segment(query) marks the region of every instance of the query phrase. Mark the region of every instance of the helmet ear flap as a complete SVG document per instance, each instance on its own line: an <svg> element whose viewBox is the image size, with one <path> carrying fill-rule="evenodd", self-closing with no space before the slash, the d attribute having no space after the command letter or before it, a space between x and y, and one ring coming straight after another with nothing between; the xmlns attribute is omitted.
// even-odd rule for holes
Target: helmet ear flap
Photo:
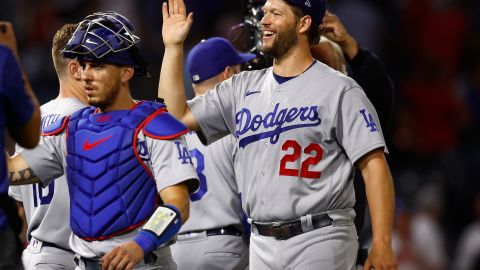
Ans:
<svg viewBox="0 0 480 270"><path fill-rule="evenodd" d="M138 76L143 76L150 77L151 75L149 72L149 64L147 60L140 54L138 47L134 46L130 51L132 56L135 60L136 65L135 66L135 75Z"/></svg>

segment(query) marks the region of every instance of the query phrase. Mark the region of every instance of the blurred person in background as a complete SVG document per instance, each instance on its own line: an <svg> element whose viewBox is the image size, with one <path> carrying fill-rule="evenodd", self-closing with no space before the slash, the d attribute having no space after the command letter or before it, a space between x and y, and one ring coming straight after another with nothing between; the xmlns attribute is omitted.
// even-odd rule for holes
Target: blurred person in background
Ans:
<svg viewBox="0 0 480 270"><path fill-rule="evenodd" d="M479 269L480 264L480 192L475 197L473 204L474 216L474 221L469 224L463 231L461 235L460 239L457 245L456 258L454 264L454 269L459 270L474 270Z"/></svg>
<svg viewBox="0 0 480 270"><path fill-rule="evenodd" d="M442 229L440 225L440 220L443 210L443 199L441 191L441 186L438 181L434 181L424 184L416 195L415 213L413 215L411 222L411 231L414 251L417 256L420 269L425 270L440 270L447 269L448 257L447 257L445 241Z"/></svg>
<svg viewBox="0 0 480 270"><path fill-rule="evenodd" d="M14 140L21 146L27 148L34 148L38 143L40 135L40 113L37 100L26 78L23 74L18 62L18 52L16 49L16 41L11 23L4 22L0 22L0 101L2 105L0 112L0 146L2 155L0 158L0 238L2 241L2 248L0 252L0 269L23 269L20 258L22 249L21 243L17 236L22 227L22 222L18 215L18 211L14 202L8 195L8 188L9 182L6 167L5 144L5 130L8 130L11 137ZM25 171L21 173L29 173Z"/></svg>
<svg viewBox="0 0 480 270"><path fill-rule="evenodd" d="M243 214L234 169L234 160L236 152L235 137L230 135L208 146L203 145L196 132L185 133L186 142L200 179L200 189L194 193L190 195L191 207L189 219L182 227L177 236L177 242L171 246L172 254L179 270L202 269L243 269L248 268L248 246L246 237L247 233L243 224ZM254 54L237 52L229 41L223 38L215 37L203 41L192 48L187 57L187 68L196 97L205 94L217 84L230 78L240 72L240 65L249 61L257 56Z"/></svg>

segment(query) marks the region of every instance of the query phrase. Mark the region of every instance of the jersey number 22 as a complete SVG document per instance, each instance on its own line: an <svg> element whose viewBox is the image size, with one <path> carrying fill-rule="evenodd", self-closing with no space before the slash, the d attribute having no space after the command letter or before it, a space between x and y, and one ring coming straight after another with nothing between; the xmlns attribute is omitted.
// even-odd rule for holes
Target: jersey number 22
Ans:
<svg viewBox="0 0 480 270"><path fill-rule="evenodd" d="M297 163L296 161L301 158L302 148L298 142L294 140L286 140L282 146L282 151L287 151L292 148L294 152L284 155L280 162L280 168L279 175L290 176L299 176L302 178L320 178L321 174L321 171L314 171L310 170L310 166L315 165L319 163L323 156L323 150L319 144L313 143L309 144L306 148L303 149L303 153L310 155L309 157L302 162L300 168L291 168L293 167L287 168L287 163Z"/></svg>

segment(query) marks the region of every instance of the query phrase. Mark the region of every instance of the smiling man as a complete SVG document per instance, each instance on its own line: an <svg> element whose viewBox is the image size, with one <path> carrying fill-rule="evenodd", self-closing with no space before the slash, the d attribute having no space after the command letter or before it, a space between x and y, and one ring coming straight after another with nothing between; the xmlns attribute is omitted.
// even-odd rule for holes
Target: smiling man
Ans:
<svg viewBox="0 0 480 270"><path fill-rule="evenodd" d="M264 16L261 22L263 33L262 51L274 57L273 67L261 70L243 72L219 84L212 90L186 104L182 79L183 44L193 21L193 14L187 15L183 0L170 0L163 7L163 37L165 49L159 85L159 96L165 99L170 112L190 128L199 131L209 144L231 133L237 137L238 151L235 161L243 200L243 208L253 225L250 243L250 269L354 269L358 245L354 222L355 213L352 208L355 201L353 186L354 166L358 166L364 177L372 216L373 234L372 248L364 269L397 269L396 260L391 249L391 233L393 220L394 194L392 179L385 157L386 146L375 110L359 85L350 78L313 59L309 46L318 42L319 34L318 28L327 9L324 0L267 0L263 8Z"/></svg>

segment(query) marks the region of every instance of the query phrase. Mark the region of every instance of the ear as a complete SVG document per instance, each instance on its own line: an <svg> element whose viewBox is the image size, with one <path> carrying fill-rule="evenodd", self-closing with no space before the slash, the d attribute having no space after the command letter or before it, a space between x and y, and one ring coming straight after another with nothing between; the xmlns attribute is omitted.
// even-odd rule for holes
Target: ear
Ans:
<svg viewBox="0 0 480 270"><path fill-rule="evenodd" d="M224 70L221 75L222 81L229 79L233 74L233 73L230 66L227 66Z"/></svg>
<svg viewBox="0 0 480 270"><path fill-rule="evenodd" d="M122 68L121 77L121 82L124 83L128 83L128 82L134 75L134 67L130 66L126 66Z"/></svg>
<svg viewBox="0 0 480 270"><path fill-rule="evenodd" d="M78 62L79 61L74 60L70 60L68 63L68 71L76 80L80 81L81 79L81 75L80 66Z"/></svg>
<svg viewBox="0 0 480 270"><path fill-rule="evenodd" d="M313 22L311 17L309 15L301 17L299 23L298 22L299 30L298 28L299 33L306 33Z"/></svg>

